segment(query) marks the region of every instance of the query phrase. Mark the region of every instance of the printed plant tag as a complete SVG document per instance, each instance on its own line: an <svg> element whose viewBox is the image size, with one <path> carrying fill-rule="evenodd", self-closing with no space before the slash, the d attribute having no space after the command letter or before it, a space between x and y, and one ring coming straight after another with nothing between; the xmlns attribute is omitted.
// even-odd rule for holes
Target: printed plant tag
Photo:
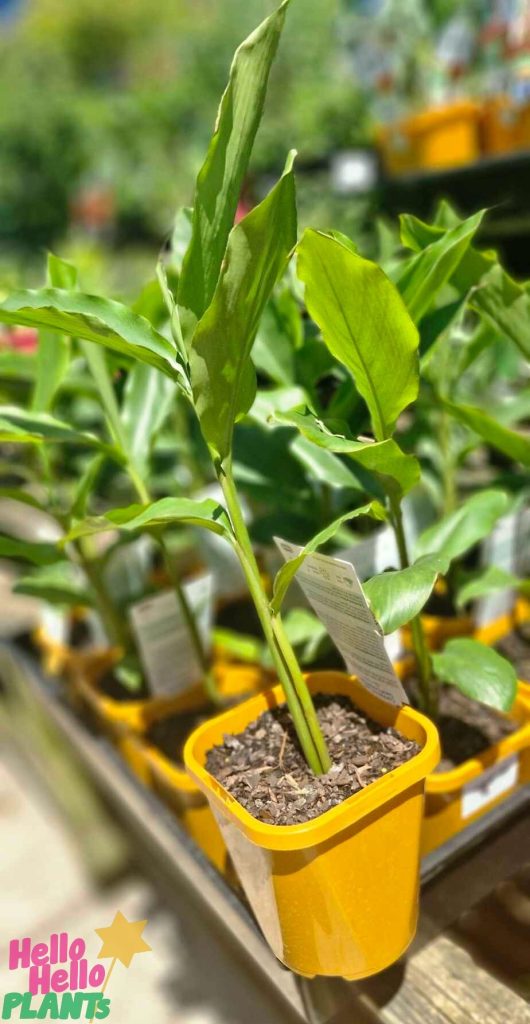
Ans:
<svg viewBox="0 0 530 1024"><path fill-rule="evenodd" d="M519 771L519 762L516 754L505 759L483 772L480 777L465 785L462 792L462 818L465 819L475 814L503 794L511 789L517 784Z"/></svg>
<svg viewBox="0 0 530 1024"><path fill-rule="evenodd" d="M43 603L41 614L41 625L49 639L54 641L55 643L64 645L68 642L69 622L68 617L65 612L54 607Z"/></svg>
<svg viewBox="0 0 530 1024"><path fill-rule="evenodd" d="M297 572L296 579L316 614L329 633L344 659L348 672L355 674L367 689L381 699L398 706L409 701L394 670L386 649L383 635L368 605L355 570L352 564L343 560L316 553L308 556ZM304 549L275 536L275 541L286 562L297 555Z"/></svg>
<svg viewBox="0 0 530 1024"><path fill-rule="evenodd" d="M487 566L494 566L512 573L516 571L517 539L517 515L512 513L500 518L496 524L491 534L484 542L482 546L482 565ZM478 600L475 612L475 621L477 626L483 626L510 612L513 606L515 597L513 589L503 589L497 593L493 593Z"/></svg>
<svg viewBox="0 0 530 1024"><path fill-rule="evenodd" d="M133 630L137 641L143 667L152 692L156 695L172 696L199 682L202 673L174 591L166 591L143 600L132 606L129 613ZM206 647L209 641L213 616L213 602L214 590L212 573L207 573L183 585L184 592L196 617L200 634Z"/></svg>

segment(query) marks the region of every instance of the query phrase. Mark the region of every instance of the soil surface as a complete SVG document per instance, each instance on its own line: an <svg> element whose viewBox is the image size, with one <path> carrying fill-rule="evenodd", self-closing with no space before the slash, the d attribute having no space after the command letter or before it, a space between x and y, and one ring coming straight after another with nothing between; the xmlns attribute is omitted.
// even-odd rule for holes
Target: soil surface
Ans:
<svg viewBox="0 0 530 1024"><path fill-rule="evenodd" d="M419 752L420 747L391 728L386 728L367 718L346 697L322 695L315 697L317 713L333 762L332 768L326 775L317 777L309 769L299 746L286 705L264 713L237 736L226 735L223 744L213 748L208 754L206 768L256 819L268 824L287 825L302 823L315 818L413 757Z"/></svg>
<svg viewBox="0 0 530 1024"><path fill-rule="evenodd" d="M440 734L442 750L442 759L434 771L441 772L448 771L469 759L476 756L505 737L516 731L518 727L516 723L495 710L468 698L452 686L443 686L440 692L439 718L436 724ZM413 704L417 703L413 695L417 689L417 680L410 679L405 683Z"/></svg>
<svg viewBox="0 0 530 1024"><path fill-rule="evenodd" d="M177 712L153 723L146 732L145 737L147 741L158 749L166 758L179 767L183 766L183 748L188 737L195 727L220 710L212 705L211 708L203 707L199 711Z"/></svg>
<svg viewBox="0 0 530 1024"><path fill-rule="evenodd" d="M127 702L140 700L144 700L150 696L148 688L144 679L139 689L132 690L124 685L116 676L111 669L98 681L98 689L103 695L111 698L119 702Z"/></svg>
<svg viewBox="0 0 530 1024"><path fill-rule="evenodd" d="M513 631L505 637L496 645L495 649L512 663L516 671L518 679L523 681L530 682L530 623L525 623L517 629Z"/></svg>

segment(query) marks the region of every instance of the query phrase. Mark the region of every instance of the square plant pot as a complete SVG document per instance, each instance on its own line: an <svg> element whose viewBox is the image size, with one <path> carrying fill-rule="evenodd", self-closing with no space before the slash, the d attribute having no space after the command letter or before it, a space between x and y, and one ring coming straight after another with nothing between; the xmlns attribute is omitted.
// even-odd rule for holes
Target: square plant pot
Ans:
<svg viewBox="0 0 530 1024"><path fill-rule="evenodd" d="M530 782L530 695L523 685L519 684L516 699L509 716L519 726L513 733L487 749L479 755L448 771L430 774L427 779L426 789L425 816L422 831L422 857L436 849L501 803L522 786Z"/></svg>
<svg viewBox="0 0 530 1024"><path fill-rule="evenodd" d="M186 743L184 754L187 771L209 800L251 907L274 954L290 969L305 976L338 976L353 980L381 971L395 961L407 948L415 933L418 907L420 838L425 779L440 758L437 730L427 718L407 707L399 708L380 701L363 688L356 679L339 672L318 672L307 677L311 692L347 695L370 717L385 726L393 726L422 747L419 754L322 815L303 824L279 826L262 823L245 810L205 768L207 752L222 741L225 734L241 732L264 711L284 703L283 689L279 685L204 723L195 730Z"/></svg>
<svg viewBox="0 0 530 1024"><path fill-rule="evenodd" d="M437 849L513 794L516 790L530 781L530 688L519 682L515 703L508 717L517 723L518 728L510 735L485 750L479 755L448 771L432 772L427 776L425 792L425 808L421 844L422 857ZM412 656L395 663L394 667L400 679L405 680L415 666ZM503 635L498 625L492 624L491 635L493 644ZM476 638L486 643L483 626Z"/></svg>
<svg viewBox="0 0 530 1024"><path fill-rule="evenodd" d="M89 666L85 660L77 663L77 671L74 676L76 691L101 730L110 738L133 773L146 787L154 791L175 814L185 829L217 869L226 876L231 871L225 844L205 796L185 772L145 739L145 735L152 724L176 713L200 712L207 704L203 686L197 685L174 697L164 697L120 702L101 694L98 689L98 681L111 663L91 662ZM214 665L220 694L228 700L255 693L266 686L270 678L257 665L236 666L222 663Z"/></svg>

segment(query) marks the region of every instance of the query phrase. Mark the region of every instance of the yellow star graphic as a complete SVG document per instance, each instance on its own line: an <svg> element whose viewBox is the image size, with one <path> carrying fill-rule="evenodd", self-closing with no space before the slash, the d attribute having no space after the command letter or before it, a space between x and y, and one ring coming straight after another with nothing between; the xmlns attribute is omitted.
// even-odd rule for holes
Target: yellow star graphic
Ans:
<svg viewBox="0 0 530 1024"><path fill-rule="evenodd" d="M120 960L125 967L129 967L134 956L138 953L151 951L151 948L142 937L142 933L147 923L147 920L132 922L128 921L122 913L118 911L111 925L103 928L94 929L103 941L103 945L97 958L112 958Z"/></svg>

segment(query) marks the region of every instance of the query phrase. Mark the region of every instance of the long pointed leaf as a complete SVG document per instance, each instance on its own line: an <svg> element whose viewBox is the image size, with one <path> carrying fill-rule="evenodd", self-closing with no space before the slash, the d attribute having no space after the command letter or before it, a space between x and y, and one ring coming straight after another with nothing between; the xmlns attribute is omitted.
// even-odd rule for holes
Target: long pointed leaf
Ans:
<svg viewBox="0 0 530 1024"><path fill-rule="evenodd" d="M440 556L426 555L419 559L411 566L406 569L382 573L372 578L363 584L363 589L370 603L372 611L379 622L385 634L390 633L409 622L422 610L431 593L439 575L446 573L448 566L448 560Z"/></svg>
<svg viewBox="0 0 530 1024"><path fill-rule="evenodd" d="M212 499L199 500L167 497L146 506L136 504L123 508L112 510L105 515L86 519L72 528L65 540L69 540L115 529L131 532L144 529L154 529L174 523L184 523L205 528L229 540L233 537L231 527L225 509Z"/></svg>
<svg viewBox="0 0 530 1024"><path fill-rule="evenodd" d="M305 284L306 303L313 320L319 325L329 351L352 372L357 389L366 402L371 416L374 433L378 441L388 438L401 411L416 398L418 391L418 333L397 290L377 265L358 256L336 238L308 229L298 247L298 275Z"/></svg>
<svg viewBox="0 0 530 1024"><path fill-rule="evenodd" d="M241 45L234 56L227 88L222 98L213 135L205 161L199 173L195 192L191 242L184 259L179 282L178 297L181 324L185 338L189 340L197 322L203 315L211 302L218 280L229 234L232 227L243 180L246 172L255 136L262 114L270 68L276 52L289 0L284 0L280 7L261 24Z"/></svg>
<svg viewBox="0 0 530 1024"><path fill-rule="evenodd" d="M298 428L301 434L316 445L329 451L347 456L364 468L380 477L384 486L388 487L389 481L395 481L401 494L407 493L418 481L420 476L420 465L415 457L404 453L393 439L378 442L354 440L332 434L314 417L308 413L289 412L291 413L275 413L276 421Z"/></svg>
<svg viewBox="0 0 530 1024"><path fill-rule="evenodd" d="M509 509L509 499L506 493L492 489L476 493L454 512L444 517L421 534L415 545L416 557L427 554L439 554L449 559L459 557L480 540L488 535L499 518Z"/></svg>
<svg viewBox="0 0 530 1024"><path fill-rule="evenodd" d="M235 421L249 410L255 397L256 377L250 358L250 353L264 307L277 280L285 268L296 239L296 211L294 177L289 161L287 170L268 196L234 228L230 235L222 272L212 302L197 327L190 352L190 365L193 393L203 435L215 459L222 460L230 454Z"/></svg>
<svg viewBox="0 0 530 1024"><path fill-rule="evenodd" d="M38 290L22 290L14 292L0 303L0 323L54 329L65 334L98 344L156 367L174 380L179 380L185 374L178 362L174 346L145 320L118 302L78 292L47 288Z"/></svg>
<svg viewBox="0 0 530 1024"><path fill-rule="evenodd" d="M457 638L449 641L442 652L432 655L434 670L439 681L453 684L465 695L474 700L506 712L511 709L517 692L517 678L513 665L491 648L475 640L467 638Z"/></svg>
<svg viewBox="0 0 530 1024"><path fill-rule="evenodd" d="M530 440L521 434L503 425L486 413L482 409L458 403L444 402L444 406L452 416L468 427L485 440L488 444L502 452L510 458L530 468Z"/></svg>

